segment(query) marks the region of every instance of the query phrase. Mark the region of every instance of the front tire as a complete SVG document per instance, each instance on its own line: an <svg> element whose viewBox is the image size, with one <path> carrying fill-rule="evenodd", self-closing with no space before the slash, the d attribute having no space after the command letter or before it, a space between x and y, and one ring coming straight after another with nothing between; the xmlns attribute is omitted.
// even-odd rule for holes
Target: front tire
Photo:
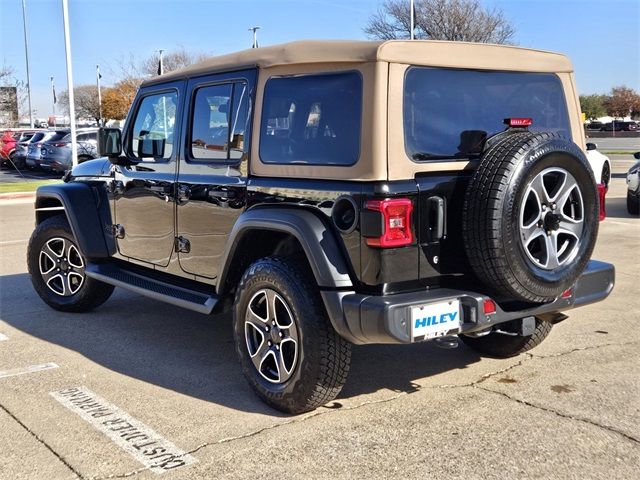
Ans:
<svg viewBox="0 0 640 480"><path fill-rule="evenodd" d="M551 323L542 321L536 319L536 327L533 334L529 336L514 336L493 331L487 335L475 337L469 336L462 334L458 336L467 346L484 356L503 359L515 356L528 351L537 346L547 337L551 330L553 325Z"/></svg>
<svg viewBox="0 0 640 480"><path fill-rule="evenodd" d="M237 291L233 309L234 337L238 356L245 377L257 395L266 403L276 409L287 413L296 414L312 410L334 399L340 391L346 380L350 363L351 345L336 333L329 321L316 284L309 280L312 276L289 258L267 257L254 262L244 273Z"/></svg>
<svg viewBox="0 0 640 480"><path fill-rule="evenodd" d="M61 216L54 216L45 220L37 226L30 239L27 255L28 269L34 288L43 301L55 310L67 312L84 312L92 310L107 301L115 287L87 277L84 271L86 262L80 251L66 218Z"/></svg>
<svg viewBox="0 0 640 480"><path fill-rule="evenodd" d="M636 216L640 214L640 197L632 194L631 192L627 191L627 207L628 213L632 215L636 215Z"/></svg>

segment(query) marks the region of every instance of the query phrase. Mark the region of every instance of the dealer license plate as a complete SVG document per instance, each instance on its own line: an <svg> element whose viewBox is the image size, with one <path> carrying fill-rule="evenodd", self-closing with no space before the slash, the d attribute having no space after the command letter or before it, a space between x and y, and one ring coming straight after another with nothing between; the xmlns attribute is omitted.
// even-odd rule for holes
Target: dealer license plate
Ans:
<svg viewBox="0 0 640 480"><path fill-rule="evenodd" d="M424 340L457 333L460 326L460 304L459 300L452 300L444 302L416 306L411 308L411 336L412 340Z"/></svg>

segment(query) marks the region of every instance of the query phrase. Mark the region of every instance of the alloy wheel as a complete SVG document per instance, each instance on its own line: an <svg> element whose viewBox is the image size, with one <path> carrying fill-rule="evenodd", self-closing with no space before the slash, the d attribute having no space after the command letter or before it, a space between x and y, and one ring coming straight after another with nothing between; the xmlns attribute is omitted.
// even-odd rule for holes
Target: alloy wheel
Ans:
<svg viewBox="0 0 640 480"><path fill-rule="evenodd" d="M519 218L520 241L529 259L536 265L545 270L553 270L571 261L577 254L580 247L582 233L584 228L584 205L581 191L576 180L571 173L561 168L553 167L539 172L526 187Z"/></svg>
<svg viewBox="0 0 640 480"><path fill-rule="evenodd" d="M67 297L74 295L80 290L85 281L85 264L76 246L70 240L60 237L49 239L43 246L39 255L39 269L43 280L48 289L57 295Z"/></svg>
<svg viewBox="0 0 640 480"><path fill-rule="evenodd" d="M287 303L278 293L271 289L265 288L254 294L248 304L245 316L244 327L246 344L251 361L260 375L270 383L281 384L289 380L297 365L299 354L299 340L297 327L292 313Z"/></svg>

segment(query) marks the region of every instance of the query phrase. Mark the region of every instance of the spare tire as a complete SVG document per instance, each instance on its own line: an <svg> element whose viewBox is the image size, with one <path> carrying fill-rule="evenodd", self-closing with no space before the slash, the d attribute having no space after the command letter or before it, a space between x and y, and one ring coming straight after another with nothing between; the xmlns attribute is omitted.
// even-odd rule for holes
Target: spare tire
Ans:
<svg viewBox="0 0 640 480"><path fill-rule="evenodd" d="M577 145L555 134L515 131L506 134L489 148L483 157L466 190L463 214L463 235L466 253L474 274L497 296L522 301L541 303L552 301L573 285L586 266L594 247L597 235L599 206L595 180L584 153Z"/></svg>

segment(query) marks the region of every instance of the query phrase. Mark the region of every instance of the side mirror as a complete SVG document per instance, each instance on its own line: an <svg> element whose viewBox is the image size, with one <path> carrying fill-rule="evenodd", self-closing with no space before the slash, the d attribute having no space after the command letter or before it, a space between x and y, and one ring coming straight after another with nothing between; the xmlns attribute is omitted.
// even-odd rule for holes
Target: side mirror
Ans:
<svg viewBox="0 0 640 480"><path fill-rule="evenodd" d="M116 128L103 128L105 127L99 129L98 134L98 152L99 156L106 156L110 158L115 158L119 157L122 151L122 135L120 130Z"/></svg>
<svg viewBox="0 0 640 480"><path fill-rule="evenodd" d="M634 154L634 158L640 160L640 152L635 152Z"/></svg>
<svg viewBox="0 0 640 480"><path fill-rule="evenodd" d="M587 151L594 150L598 149L597 148L597 144L593 143L587 143L586 146Z"/></svg>

